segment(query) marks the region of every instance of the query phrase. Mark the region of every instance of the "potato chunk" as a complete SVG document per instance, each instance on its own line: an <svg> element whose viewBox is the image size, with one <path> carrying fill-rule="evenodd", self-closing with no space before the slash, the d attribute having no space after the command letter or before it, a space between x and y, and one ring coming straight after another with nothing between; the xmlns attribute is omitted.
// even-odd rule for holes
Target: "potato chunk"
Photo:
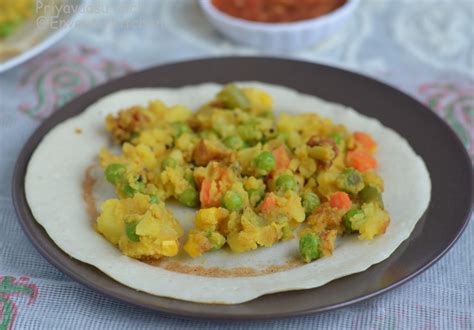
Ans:
<svg viewBox="0 0 474 330"><path fill-rule="evenodd" d="M123 199L112 199L105 201L102 205L102 214L98 217L96 227L98 232L102 234L108 241L118 246L123 253L128 256L139 259L147 258L158 259L164 256L173 256L177 254L179 249L179 244L178 239L182 236L183 232L181 226L169 210L166 209L164 203L151 204L149 195L138 193L133 198Z"/></svg>

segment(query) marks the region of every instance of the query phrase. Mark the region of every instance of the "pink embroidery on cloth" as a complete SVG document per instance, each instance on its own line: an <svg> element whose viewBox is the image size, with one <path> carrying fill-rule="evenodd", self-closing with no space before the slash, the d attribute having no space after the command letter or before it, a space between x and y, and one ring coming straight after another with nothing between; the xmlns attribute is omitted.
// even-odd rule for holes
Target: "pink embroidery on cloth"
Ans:
<svg viewBox="0 0 474 330"><path fill-rule="evenodd" d="M28 305L34 303L38 295L38 289L36 285L32 283L28 283L30 278L21 276L19 280L11 276L0 276L0 329L12 329L14 323L17 316L17 304L11 298L15 296L24 295L29 296Z"/></svg>
<svg viewBox="0 0 474 330"><path fill-rule="evenodd" d="M423 98L425 103L441 117L446 120L458 135L467 149L472 160L474 161L474 80L465 84L451 83L428 83L419 87L418 91Z"/></svg>
<svg viewBox="0 0 474 330"><path fill-rule="evenodd" d="M52 50L27 63L24 67L19 86L19 92L24 93L27 100L19 105L19 110L36 119L43 119L47 117L55 110L77 96L106 81L133 71L127 63L110 59L103 56L98 49L82 46L60 48ZM34 99L27 99L33 94Z"/></svg>

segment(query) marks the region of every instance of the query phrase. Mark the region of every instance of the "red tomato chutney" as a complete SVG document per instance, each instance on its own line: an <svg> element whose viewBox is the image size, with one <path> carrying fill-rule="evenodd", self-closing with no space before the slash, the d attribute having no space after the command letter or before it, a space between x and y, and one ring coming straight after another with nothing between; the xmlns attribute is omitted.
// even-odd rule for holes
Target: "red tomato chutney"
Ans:
<svg viewBox="0 0 474 330"><path fill-rule="evenodd" d="M292 22L310 19L327 14L335 10L345 4L348 0L212 0L212 4L219 10L229 15L246 20L267 23L279 23Z"/></svg>

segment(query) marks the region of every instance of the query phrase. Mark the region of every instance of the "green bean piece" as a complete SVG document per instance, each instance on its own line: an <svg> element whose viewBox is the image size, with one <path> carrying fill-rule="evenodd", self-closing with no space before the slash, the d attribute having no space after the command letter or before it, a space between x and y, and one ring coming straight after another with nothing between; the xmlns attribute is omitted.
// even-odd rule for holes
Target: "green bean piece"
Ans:
<svg viewBox="0 0 474 330"><path fill-rule="evenodd" d="M299 243L299 250L300 254L305 262L308 263L321 257L321 253L320 246L320 237L313 233L308 233L300 238Z"/></svg>
<svg viewBox="0 0 474 330"><path fill-rule="evenodd" d="M126 183L123 187L123 191L126 197L132 198L136 192L136 188L135 190L129 183Z"/></svg>
<svg viewBox="0 0 474 330"><path fill-rule="evenodd" d="M277 178L275 185L276 185L276 190L278 191L285 192L291 190L296 191L298 187L298 184L295 177L291 175L282 175Z"/></svg>
<svg viewBox="0 0 474 330"><path fill-rule="evenodd" d="M159 200L158 196L156 194L153 194L149 195L149 200L151 204L158 204Z"/></svg>
<svg viewBox="0 0 474 330"><path fill-rule="evenodd" d="M360 221L365 219L365 215L363 211L361 209L353 208L344 214L343 219L344 226L345 228L349 233L354 231L355 230L353 224L356 221Z"/></svg>
<svg viewBox="0 0 474 330"><path fill-rule="evenodd" d="M195 189L196 187L196 183L195 181L193 172L188 172L190 173L185 174L185 179L191 186L191 187Z"/></svg>
<svg viewBox="0 0 474 330"><path fill-rule="evenodd" d="M128 138L128 142L134 142L132 141L140 137L140 133L138 132L132 132L130 135L129 140Z"/></svg>
<svg viewBox="0 0 474 330"><path fill-rule="evenodd" d="M116 163L115 164L111 164L106 167L105 172L105 176L107 181L113 184L115 184L122 178L126 171L126 167L122 164Z"/></svg>
<svg viewBox="0 0 474 330"><path fill-rule="evenodd" d="M126 234L129 240L135 242L139 242L140 240L139 236L136 233L136 231L137 223L127 223L126 222L125 227Z"/></svg>
<svg viewBox="0 0 474 330"><path fill-rule="evenodd" d="M310 215L313 211L315 209L320 206L320 200L317 194L313 193L314 192L304 192L302 196L302 206L304 207L306 216Z"/></svg>
<svg viewBox="0 0 474 330"><path fill-rule="evenodd" d="M272 171L274 169L276 165L276 161L272 153L268 151L262 151L255 159L255 166L259 175L266 175Z"/></svg>
<svg viewBox="0 0 474 330"><path fill-rule="evenodd" d="M358 194L359 197L362 202L367 203L373 202L377 204L383 208L383 203L381 194L378 189L372 186L365 186Z"/></svg>
<svg viewBox="0 0 474 330"><path fill-rule="evenodd" d="M288 240L293 238L294 236L289 224L287 223L285 223L284 227L282 229L282 240Z"/></svg>
<svg viewBox="0 0 474 330"><path fill-rule="evenodd" d="M224 196L222 202L223 206L230 211L236 211L240 210L243 206L243 202L242 198L237 192L231 191L227 191Z"/></svg>
<svg viewBox="0 0 474 330"><path fill-rule="evenodd" d="M344 140L344 135L340 132L334 132L330 137L337 145L341 145Z"/></svg>
<svg viewBox="0 0 474 330"><path fill-rule="evenodd" d="M263 138L263 133L254 126L256 125L250 124L243 124L238 126L237 127L237 131L240 137L246 142L251 143L249 144L255 143Z"/></svg>
<svg viewBox="0 0 474 330"><path fill-rule="evenodd" d="M226 108L232 109L239 108L246 111L250 106L250 102L244 94L236 85L231 83L227 85L218 93L217 98L224 103Z"/></svg>
<svg viewBox="0 0 474 330"><path fill-rule="evenodd" d="M207 236L212 245L212 247L211 251L215 251L220 249L225 244L226 240L224 236L218 232L209 232Z"/></svg>
<svg viewBox="0 0 474 330"><path fill-rule="evenodd" d="M189 207L197 207L198 205L199 197L197 192L195 188L191 188L187 189L182 193L178 196L178 201L182 204Z"/></svg>
<svg viewBox="0 0 474 330"><path fill-rule="evenodd" d="M162 161L162 168L164 169L171 168L175 168L177 166L177 162L174 158L168 157Z"/></svg>
<svg viewBox="0 0 474 330"><path fill-rule="evenodd" d="M200 132L198 132L198 134L202 139L211 140L215 140L219 138L218 136L215 132L208 130L204 130Z"/></svg>
<svg viewBox="0 0 474 330"><path fill-rule="evenodd" d="M173 127L174 131L174 135L177 139L178 138L184 133L188 133L192 131L191 130L189 126L184 122L175 122L170 125Z"/></svg>
<svg viewBox="0 0 474 330"><path fill-rule="evenodd" d="M247 191L250 203L252 206L256 206L263 198L265 194L266 193L262 190L254 189L250 189Z"/></svg>

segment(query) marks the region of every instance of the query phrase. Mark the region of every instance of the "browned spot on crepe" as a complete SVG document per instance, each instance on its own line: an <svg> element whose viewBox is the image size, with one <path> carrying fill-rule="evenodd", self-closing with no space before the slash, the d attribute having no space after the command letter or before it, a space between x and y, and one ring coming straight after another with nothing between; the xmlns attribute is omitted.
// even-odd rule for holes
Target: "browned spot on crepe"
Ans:
<svg viewBox="0 0 474 330"><path fill-rule="evenodd" d="M237 267L231 268L207 267L196 265L190 265L167 258L161 259L143 259L141 261L153 266L159 267L169 271L197 276L210 277L217 277L221 278L226 277L245 277L258 276L275 273L288 270L303 264L298 258L292 258L283 264L266 266L264 269L256 269L252 267ZM92 175L92 170L94 169L94 165L90 165L85 172L82 187L83 190L82 195L89 215L91 220L95 224L96 220L99 215L99 213L96 207L96 202L93 194L93 190L96 180Z"/></svg>
<svg viewBox="0 0 474 330"><path fill-rule="evenodd" d="M95 165L91 165L86 169L82 185L82 193L83 199L86 205L86 210L90 217L91 221L95 222L99 215L99 213L96 207L96 203L95 199L93 195L93 190L96 180L92 175L92 171Z"/></svg>
<svg viewBox="0 0 474 330"><path fill-rule="evenodd" d="M259 276L283 271L291 269L301 265L302 264L300 260L296 258L288 260L286 263L279 265L271 265L261 269L257 269L250 267L237 267L231 268L209 267L205 267L197 265L188 265L181 262L175 261L169 259L153 260L142 260L142 261L154 266L158 266L169 271L170 271L192 275L210 277L242 277Z"/></svg>

